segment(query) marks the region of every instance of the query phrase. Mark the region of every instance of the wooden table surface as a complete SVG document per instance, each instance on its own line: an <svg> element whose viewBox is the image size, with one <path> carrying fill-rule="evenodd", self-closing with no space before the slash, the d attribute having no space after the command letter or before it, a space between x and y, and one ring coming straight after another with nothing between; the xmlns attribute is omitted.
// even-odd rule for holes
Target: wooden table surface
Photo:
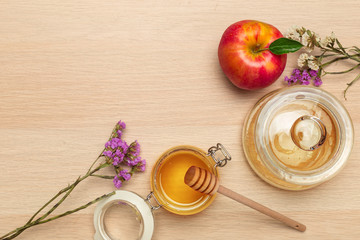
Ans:
<svg viewBox="0 0 360 240"><path fill-rule="evenodd" d="M150 192L150 171L160 154L172 146L188 144L205 149L221 141L231 153L234 159L224 168L220 169L223 185L307 224L306 233L300 233L223 196L219 196L208 209L194 216L178 216L161 209L155 212L155 231L152 239L358 239L360 235L360 135L360 82L349 90L347 102L342 98L342 91L358 72L324 77L323 89L332 93L347 107L353 120L355 131L355 146L347 165L336 178L312 190L297 192L279 190L260 180L249 167L243 155L241 133L246 115L259 98L270 91L285 86L282 80L296 65L297 53L290 55L284 73L276 83L265 89L250 92L237 89L224 76L218 64L217 49L222 33L231 24L242 19L257 19L272 24L285 33L291 25L306 26L324 36L334 31L344 46L360 45L360 8L357 0L341 1L234 1L198 1L159 0L151 1L39 0L35 1L5 0L0 2L0 213L0 235L24 224L33 213L62 188L84 173L100 152L114 125L120 119L128 123L125 138L128 142L137 139L142 147L142 155L147 161L148 167L144 173L136 174L123 188L145 196ZM93 239L93 214L95 205L75 214L25 231L18 239ZM93 178L82 182L55 213L72 209L114 189L111 180ZM133 231L119 211L114 211L110 228L117 234L119 226L127 225L126 231ZM339 69L348 65L339 63L334 67Z"/></svg>

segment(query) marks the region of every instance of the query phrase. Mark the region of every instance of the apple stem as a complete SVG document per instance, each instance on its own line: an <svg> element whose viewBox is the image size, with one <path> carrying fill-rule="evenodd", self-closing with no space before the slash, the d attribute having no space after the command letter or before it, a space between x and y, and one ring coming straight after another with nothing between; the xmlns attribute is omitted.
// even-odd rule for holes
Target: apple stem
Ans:
<svg viewBox="0 0 360 240"><path fill-rule="evenodd" d="M259 53L263 51L269 50L269 48L265 48L263 49L259 49L252 51L255 53Z"/></svg>

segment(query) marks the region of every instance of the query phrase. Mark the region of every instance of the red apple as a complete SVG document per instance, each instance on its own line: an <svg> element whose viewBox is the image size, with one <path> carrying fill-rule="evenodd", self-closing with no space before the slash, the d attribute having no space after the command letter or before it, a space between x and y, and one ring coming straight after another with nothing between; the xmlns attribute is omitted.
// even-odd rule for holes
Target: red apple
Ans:
<svg viewBox="0 0 360 240"><path fill-rule="evenodd" d="M287 54L276 55L265 49L275 40L283 36L279 30L270 24L252 20L245 20L234 23L226 29L221 39L218 50L218 56L221 67L224 73L234 85L242 89L252 90L267 87L280 77L285 67L287 58Z"/></svg>

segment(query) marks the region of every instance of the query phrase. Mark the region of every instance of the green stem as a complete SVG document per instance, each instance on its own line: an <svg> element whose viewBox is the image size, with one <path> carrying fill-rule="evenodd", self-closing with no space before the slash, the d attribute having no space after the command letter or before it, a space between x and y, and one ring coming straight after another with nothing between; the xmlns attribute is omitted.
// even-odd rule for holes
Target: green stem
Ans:
<svg viewBox="0 0 360 240"><path fill-rule="evenodd" d="M104 148L99 155L95 161L93 162L88 171L87 174L91 171L92 168L98 160L99 158L103 156L103 152L107 149L105 148ZM117 127L117 126L116 124L112 131L109 137L108 141L110 141L114 134L115 134Z"/></svg>
<svg viewBox="0 0 360 240"><path fill-rule="evenodd" d="M355 54L353 55L349 55L349 59L351 59L355 61L360 62L360 54Z"/></svg>
<svg viewBox="0 0 360 240"><path fill-rule="evenodd" d="M5 240L9 240L14 238L24 231L25 230L33 226L42 224L71 214L86 208L91 205L103 199L111 196L115 194L115 191L112 192L104 195L103 195L97 198L92 201L88 202L88 203L77 208L63 213L48 219L42 221L36 222L38 221L33 222L30 224L24 225L24 226L17 229L16 228L16 233L8 237L4 238L3 237L0 239Z"/></svg>
<svg viewBox="0 0 360 240"><path fill-rule="evenodd" d="M330 51L340 55L343 55L342 51L335 47L332 47L328 48L324 48L327 49Z"/></svg>
<svg viewBox="0 0 360 240"><path fill-rule="evenodd" d="M315 57L317 58L321 56L323 58L329 57L338 56L338 54L322 54Z"/></svg>
<svg viewBox="0 0 360 240"><path fill-rule="evenodd" d="M331 52L332 52L336 53L332 56L334 56L338 55L343 56L342 59L351 59L355 61L360 62L360 55L359 53L353 54L348 54L346 51L345 53L342 51L337 49L337 48L331 47L333 48L325 48L323 49ZM329 54L328 56L330 56Z"/></svg>
<svg viewBox="0 0 360 240"><path fill-rule="evenodd" d="M101 164L93 170L92 169L96 162L103 156L103 152L107 149L104 148L96 159L92 164L85 175L79 178L72 184L66 187L61 190L53 197L46 203L28 220L26 224L21 227L9 232L0 238L0 240L12 239L21 234L25 230L30 227L47 222L54 220L57 218L65 216L85 208L90 205L104 198L114 194L114 192L102 196L85 205L71 211L68 211L64 213L51 218L45 219L47 217L66 199L77 185L88 177L91 176L96 176L109 179L110 176L97 175L93 174L101 169L111 165L111 164L105 162ZM62 194L66 192L66 194L47 212L42 216L37 219L38 220L33 221L36 216L45 208ZM116 134L117 128L116 124L109 138L109 140Z"/></svg>
<svg viewBox="0 0 360 240"><path fill-rule="evenodd" d="M51 199L42 207L30 218L26 224L30 223L36 216L39 213L52 202L59 196L63 193L67 191L71 188L71 185L69 185L69 186L61 190Z"/></svg>
<svg viewBox="0 0 360 240"><path fill-rule="evenodd" d="M22 233L24 230L32 226L37 224L47 217L50 213L54 211L67 197L75 187L75 186L88 177L101 169L111 165L107 163L103 163L93 170L89 172L85 175L81 177L80 177L72 184L59 191L59 192L44 205L31 217L25 225L10 232L0 237L0 240L2 240L9 239L5 237L10 235L15 237ZM41 212L41 211L63 193L64 193L66 192L68 193L54 205L49 211L39 218L37 220L33 221L33 220L37 214Z"/></svg>
<svg viewBox="0 0 360 240"><path fill-rule="evenodd" d="M253 53L259 53L270 49L268 48L263 48L265 49L261 49L253 50Z"/></svg>
<svg viewBox="0 0 360 240"><path fill-rule="evenodd" d="M359 67L360 65L360 64L358 64L353 67L347 70L339 72L328 72L324 70L324 73L327 74L341 74L349 72Z"/></svg>
<svg viewBox="0 0 360 240"><path fill-rule="evenodd" d="M91 201L84 205L77 208L63 213L53 217L40 222L37 224L41 224L60 218L66 216L81 210L86 208L91 205L96 203L97 202L101 201L101 200L109 197L115 194L115 191L112 192L107 194L105 194L97 198L92 201Z"/></svg>
<svg viewBox="0 0 360 240"><path fill-rule="evenodd" d="M331 64L340 60L349 59L346 57L340 57L333 59L323 64L322 63L320 67L322 67L322 68L326 66Z"/></svg>
<svg viewBox="0 0 360 240"><path fill-rule="evenodd" d="M105 179L114 179L114 176L105 175L101 175L93 174L89 176L97 177Z"/></svg>
<svg viewBox="0 0 360 240"><path fill-rule="evenodd" d="M351 86L360 79L360 74L358 75L357 75L355 79L349 83L347 83L348 86L347 87L344 91L344 96L345 100L347 100L346 97L347 90L348 90L350 86Z"/></svg>
<svg viewBox="0 0 360 240"><path fill-rule="evenodd" d="M105 150L105 148L104 148L96 159L92 164L89 169L88 168L87 174L91 171L92 167L93 167L100 157L102 157L103 153Z"/></svg>
<svg viewBox="0 0 360 240"><path fill-rule="evenodd" d="M87 175L91 170L92 168L98 160L99 158L103 156L103 152L107 149L104 148L101 152L97 158L92 164L88 170ZM110 141L113 136L115 133L117 126L116 124L112 131L109 137L108 141Z"/></svg>
<svg viewBox="0 0 360 240"><path fill-rule="evenodd" d="M80 182L80 176L71 186L71 187L67 192L53 207L41 217L36 220L35 222L39 222L44 219L49 215L64 201L70 194L74 189Z"/></svg>

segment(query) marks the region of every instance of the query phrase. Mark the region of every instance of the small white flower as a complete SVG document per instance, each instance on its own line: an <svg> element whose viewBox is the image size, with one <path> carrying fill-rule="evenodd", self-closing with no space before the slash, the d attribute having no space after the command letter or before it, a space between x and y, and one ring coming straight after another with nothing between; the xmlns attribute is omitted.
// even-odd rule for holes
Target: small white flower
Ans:
<svg viewBox="0 0 360 240"><path fill-rule="evenodd" d="M333 41L335 41L336 37L335 33L333 31L330 36L330 39Z"/></svg>
<svg viewBox="0 0 360 240"><path fill-rule="evenodd" d="M310 35L306 32L302 35L301 42L304 46L304 48L307 52L311 53L310 52L313 50L314 46L312 43L312 41Z"/></svg>
<svg viewBox="0 0 360 240"><path fill-rule="evenodd" d="M311 40L310 37L306 31L303 36L302 34L302 37L301 42L304 46L308 46L308 44L309 44Z"/></svg>
<svg viewBox="0 0 360 240"><path fill-rule="evenodd" d="M311 55L306 59L312 61L316 60L317 59L313 56Z"/></svg>
<svg viewBox="0 0 360 240"><path fill-rule="evenodd" d="M307 64L307 60L309 59L309 57L307 53L303 53L299 56L298 61L298 65L301 69L303 67Z"/></svg>
<svg viewBox="0 0 360 240"><path fill-rule="evenodd" d="M308 61L308 65L310 69L317 71L319 68L319 66L317 65L318 64L313 61Z"/></svg>
<svg viewBox="0 0 360 240"><path fill-rule="evenodd" d="M321 42L320 40L320 45L324 47L328 46L331 42L332 44L332 40L330 36L326 36L324 40L323 38Z"/></svg>
<svg viewBox="0 0 360 240"><path fill-rule="evenodd" d="M287 32L286 37L290 39L297 40L295 41L300 41L301 35L299 33L299 27L295 25L291 27L290 27Z"/></svg>
<svg viewBox="0 0 360 240"><path fill-rule="evenodd" d="M307 64L310 69L317 71L319 68L319 66L315 57L314 56L310 56L307 60Z"/></svg>

